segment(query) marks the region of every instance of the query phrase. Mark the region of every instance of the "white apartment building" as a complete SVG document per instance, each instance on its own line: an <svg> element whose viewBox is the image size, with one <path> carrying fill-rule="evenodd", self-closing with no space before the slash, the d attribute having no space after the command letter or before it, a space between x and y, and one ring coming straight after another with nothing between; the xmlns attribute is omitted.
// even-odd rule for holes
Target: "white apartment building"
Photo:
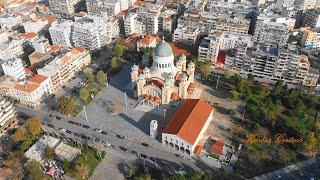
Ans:
<svg viewBox="0 0 320 180"><path fill-rule="evenodd" d="M54 91L57 89L61 86L66 84L75 74L86 66L90 64L91 60L90 54L89 51L83 48L79 47L73 47L72 49L65 54L59 57L57 57L50 62L44 67L40 69L36 70L39 75L44 75L49 76L52 82L53 90Z"/></svg>
<svg viewBox="0 0 320 180"><path fill-rule="evenodd" d="M76 4L80 2L82 0L49 0L49 6L52 12L55 12L53 13L68 17L71 15L73 15L75 12L75 8Z"/></svg>
<svg viewBox="0 0 320 180"><path fill-rule="evenodd" d="M21 103L34 108L39 106L43 100L51 94L53 93L53 91L51 79L45 76L39 75L34 75L31 77L27 79L29 80L17 82L13 87L14 91L13 92L13 98L17 100Z"/></svg>
<svg viewBox="0 0 320 180"><path fill-rule="evenodd" d="M310 67L310 63L307 56L303 55L299 55L296 48L292 46L285 48L279 48L274 44L269 45L271 46L259 45L254 49L245 48L241 49L236 49L232 52L229 52L226 59L224 68L232 70L239 73L248 75L250 74L256 77L264 79L275 80L282 80L289 83L297 83L308 86L316 86L317 82L319 78L319 72L314 70Z"/></svg>
<svg viewBox="0 0 320 180"><path fill-rule="evenodd" d="M0 96L0 137L6 134L6 133L9 128L14 126L17 122L16 116L16 112L14 108L14 104L2 96Z"/></svg>
<svg viewBox="0 0 320 180"><path fill-rule="evenodd" d="M192 29L188 27L184 26L178 26L177 30L176 28L173 35L173 42L174 42L187 45L192 46L197 42L200 35L200 30L198 28Z"/></svg>
<svg viewBox="0 0 320 180"><path fill-rule="evenodd" d="M71 47L72 45L71 32L72 34L73 22L71 21L64 21L62 22L53 24L49 29L50 34L52 41L53 44L65 47Z"/></svg>
<svg viewBox="0 0 320 180"><path fill-rule="evenodd" d="M144 25L138 17L137 13L136 13L131 12L127 14L124 19L124 28L126 36L129 36L135 33L139 35L143 34L142 30L146 28L145 27Z"/></svg>
<svg viewBox="0 0 320 180"><path fill-rule="evenodd" d="M106 37L107 31L107 26L102 17L94 16L90 16L92 17L83 17L77 18L74 24L73 28L72 39L75 46L79 46L88 49L94 50L94 51L99 49L105 45L107 44L107 35Z"/></svg>
<svg viewBox="0 0 320 180"><path fill-rule="evenodd" d="M223 16L218 18L214 27L212 28L216 31L224 32L228 32L238 34L248 34L250 23L251 22L243 17L234 18L226 17Z"/></svg>
<svg viewBox="0 0 320 180"><path fill-rule="evenodd" d="M120 31L119 22L118 24L118 19L114 16L108 16L106 13L103 18L104 21L106 25L106 36L108 45L110 43L112 38L115 38L119 36Z"/></svg>
<svg viewBox="0 0 320 180"><path fill-rule="evenodd" d="M302 5L302 9L305 10L312 9L316 8L317 0L303 0Z"/></svg>
<svg viewBox="0 0 320 180"><path fill-rule="evenodd" d="M41 38L38 38L34 41L32 41L32 46L34 47L35 51L35 52L39 53L44 54L50 51L51 50L49 42L49 40L43 37L39 37Z"/></svg>
<svg viewBox="0 0 320 180"><path fill-rule="evenodd" d="M200 141L208 127L210 123L213 118L213 107L202 100L198 99L187 99L182 102L178 109L167 124L163 131L162 136L162 144L182 153L188 155L193 155Z"/></svg>
<svg viewBox="0 0 320 180"><path fill-rule="evenodd" d="M281 45L285 45L287 42L289 36L289 32L293 27L294 23L294 21L292 26L292 21L286 21L282 19L276 20L269 18L261 18L257 20L257 21L254 33L254 38L255 42L260 43L278 43Z"/></svg>
<svg viewBox="0 0 320 180"><path fill-rule="evenodd" d="M303 21L304 26L316 29L317 31L320 27L320 9L310 9L306 11L305 10Z"/></svg>
<svg viewBox="0 0 320 180"><path fill-rule="evenodd" d="M18 40L14 39L0 44L0 59L4 59L4 60L12 58L21 56L24 53L22 44L23 42L22 40Z"/></svg>
<svg viewBox="0 0 320 180"><path fill-rule="evenodd" d="M116 0L86 0L86 4L87 10L89 15L95 15L97 16L102 15L105 13L106 13L110 16L112 16L116 15L121 11L120 6L120 1Z"/></svg>
<svg viewBox="0 0 320 180"><path fill-rule="evenodd" d="M25 32L33 32L37 33L42 30L46 28L46 26L47 28L49 23L46 19L40 18L36 18L38 19L35 19L27 21L24 22L23 25Z"/></svg>
<svg viewBox="0 0 320 180"><path fill-rule="evenodd" d="M176 11L172 9L168 9L161 13L158 19L158 29L159 31L163 31L173 33L177 26L177 11Z"/></svg>
<svg viewBox="0 0 320 180"><path fill-rule="evenodd" d="M9 41L9 33L6 31L0 31L0 43L3 43Z"/></svg>
<svg viewBox="0 0 320 180"><path fill-rule="evenodd" d="M23 20L21 16L16 14L5 13L5 14L0 16L0 29L3 30L11 30L15 27L21 25L23 22Z"/></svg>
<svg viewBox="0 0 320 180"><path fill-rule="evenodd" d="M17 80L22 80L26 78L25 70L24 69L21 59L17 58L14 58L7 60L2 63L1 65L5 75L11 76L12 77Z"/></svg>
<svg viewBox="0 0 320 180"><path fill-rule="evenodd" d="M138 18L142 20L141 21L143 24L145 28L144 28L142 33L143 35L152 34L156 34L158 31L158 19L160 15L163 5L146 3L142 6L139 6L137 10Z"/></svg>

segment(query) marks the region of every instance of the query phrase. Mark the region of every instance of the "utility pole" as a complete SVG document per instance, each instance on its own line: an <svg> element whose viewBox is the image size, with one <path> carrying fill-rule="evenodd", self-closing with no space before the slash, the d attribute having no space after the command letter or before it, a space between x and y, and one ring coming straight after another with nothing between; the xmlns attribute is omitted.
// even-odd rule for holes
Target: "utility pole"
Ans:
<svg viewBox="0 0 320 180"><path fill-rule="evenodd" d="M125 106L127 109L127 96L125 91L124 94L125 98L124 96L125 99Z"/></svg>
<svg viewBox="0 0 320 180"><path fill-rule="evenodd" d="M86 112L85 106L83 106L85 118L87 122L88 120Z"/></svg>
<svg viewBox="0 0 320 180"><path fill-rule="evenodd" d="M218 75L218 77L216 87L216 91L218 89L219 79L220 79L220 75Z"/></svg>

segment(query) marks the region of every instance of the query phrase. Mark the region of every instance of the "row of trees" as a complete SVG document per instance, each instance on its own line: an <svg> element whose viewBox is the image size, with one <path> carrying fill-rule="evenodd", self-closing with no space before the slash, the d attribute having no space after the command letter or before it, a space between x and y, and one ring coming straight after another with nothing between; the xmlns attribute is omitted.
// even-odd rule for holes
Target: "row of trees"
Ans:
<svg viewBox="0 0 320 180"><path fill-rule="evenodd" d="M303 88L297 89L289 89L280 82L276 83L273 88L255 81L251 79L243 79L239 76L234 77L235 86L230 86L230 93L231 99L237 100L235 99L242 98L245 102L245 118L254 123L255 128L259 125L266 128L271 132L276 133L289 133L298 137L303 137L304 139L302 144L297 145L300 149L307 153L317 148L320 143L320 135L319 122L316 122L317 113L320 109L320 99L315 95L309 94L307 90Z"/></svg>
<svg viewBox="0 0 320 180"><path fill-rule="evenodd" d="M83 88L79 91L79 95L80 99L84 101L84 102L88 102L89 99L91 94L94 93L92 88L88 88L90 87L94 87L94 83L97 82L101 87L105 86L106 82L106 78L105 73L101 70L97 72L96 76L90 71L86 73L87 78L89 82L88 86Z"/></svg>
<svg viewBox="0 0 320 180"><path fill-rule="evenodd" d="M24 151L29 148L30 145L32 144L36 137L38 135L41 133L41 129L42 123L40 118L38 117L32 117L28 119L27 119L26 123L17 129L13 136L13 138L14 142L18 144L20 149L23 151Z"/></svg>

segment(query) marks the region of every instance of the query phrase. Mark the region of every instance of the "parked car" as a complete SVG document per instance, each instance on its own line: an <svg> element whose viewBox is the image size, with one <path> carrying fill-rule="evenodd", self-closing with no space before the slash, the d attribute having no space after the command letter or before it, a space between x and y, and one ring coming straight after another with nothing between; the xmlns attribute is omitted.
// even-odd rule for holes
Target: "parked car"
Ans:
<svg viewBox="0 0 320 180"><path fill-rule="evenodd" d="M91 127L87 125L82 125L83 128L89 129Z"/></svg>
<svg viewBox="0 0 320 180"><path fill-rule="evenodd" d="M96 138L95 141L96 142L100 142L101 141L100 138Z"/></svg>
<svg viewBox="0 0 320 180"><path fill-rule="evenodd" d="M54 128L54 125L50 123L46 125L49 126L47 127Z"/></svg>
<svg viewBox="0 0 320 180"><path fill-rule="evenodd" d="M142 146L148 147L149 145L146 143L141 143Z"/></svg>
<svg viewBox="0 0 320 180"><path fill-rule="evenodd" d="M148 158L148 156L144 154L140 154L140 157L144 158Z"/></svg>
<svg viewBox="0 0 320 180"><path fill-rule="evenodd" d="M80 137L81 137L81 134L79 133L74 133L75 136Z"/></svg>
<svg viewBox="0 0 320 180"><path fill-rule="evenodd" d="M101 131L101 134L107 135L107 132L105 131Z"/></svg>
<svg viewBox="0 0 320 180"><path fill-rule="evenodd" d="M77 123L71 120L69 120L68 123L71 124L75 124Z"/></svg>
<svg viewBox="0 0 320 180"><path fill-rule="evenodd" d="M102 132L102 130L98 128L95 128L94 131L100 133Z"/></svg>
<svg viewBox="0 0 320 180"><path fill-rule="evenodd" d="M66 130L66 133L71 134L72 134L72 131L68 130Z"/></svg>
<svg viewBox="0 0 320 180"><path fill-rule="evenodd" d="M150 160L154 162L156 161L156 158L152 157L149 157Z"/></svg>
<svg viewBox="0 0 320 180"><path fill-rule="evenodd" d="M127 152L128 149L124 147L120 146L119 145L119 149L125 152Z"/></svg>
<svg viewBox="0 0 320 180"><path fill-rule="evenodd" d="M20 118L25 119L27 119L31 117L31 116L23 112L19 112L18 114Z"/></svg>
<svg viewBox="0 0 320 180"><path fill-rule="evenodd" d="M125 137L121 135L118 135L117 133L116 137L120 139L124 139Z"/></svg>
<svg viewBox="0 0 320 180"><path fill-rule="evenodd" d="M59 128L59 131L62 132L66 132L66 129L62 128Z"/></svg>
<svg viewBox="0 0 320 180"><path fill-rule="evenodd" d="M135 151L131 151L132 154L139 156L139 155L140 154Z"/></svg>
<svg viewBox="0 0 320 180"><path fill-rule="evenodd" d="M56 116L54 117L58 120L59 120L63 119L59 116Z"/></svg>

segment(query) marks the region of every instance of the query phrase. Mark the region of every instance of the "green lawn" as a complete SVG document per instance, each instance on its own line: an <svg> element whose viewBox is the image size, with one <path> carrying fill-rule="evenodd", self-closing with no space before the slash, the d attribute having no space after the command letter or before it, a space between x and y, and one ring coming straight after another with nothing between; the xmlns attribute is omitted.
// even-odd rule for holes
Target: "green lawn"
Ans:
<svg viewBox="0 0 320 180"><path fill-rule="evenodd" d="M89 177L90 177L97 166L104 157L106 153L104 151L100 154L102 155L100 157L99 154L96 149L95 149L88 147L83 147L81 151L81 155L76 159L76 163L78 163L87 167L89 171Z"/></svg>
<svg viewBox="0 0 320 180"><path fill-rule="evenodd" d="M76 104L75 105L73 109L72 116L75 117L83 110L83 107Z"/></svg>

